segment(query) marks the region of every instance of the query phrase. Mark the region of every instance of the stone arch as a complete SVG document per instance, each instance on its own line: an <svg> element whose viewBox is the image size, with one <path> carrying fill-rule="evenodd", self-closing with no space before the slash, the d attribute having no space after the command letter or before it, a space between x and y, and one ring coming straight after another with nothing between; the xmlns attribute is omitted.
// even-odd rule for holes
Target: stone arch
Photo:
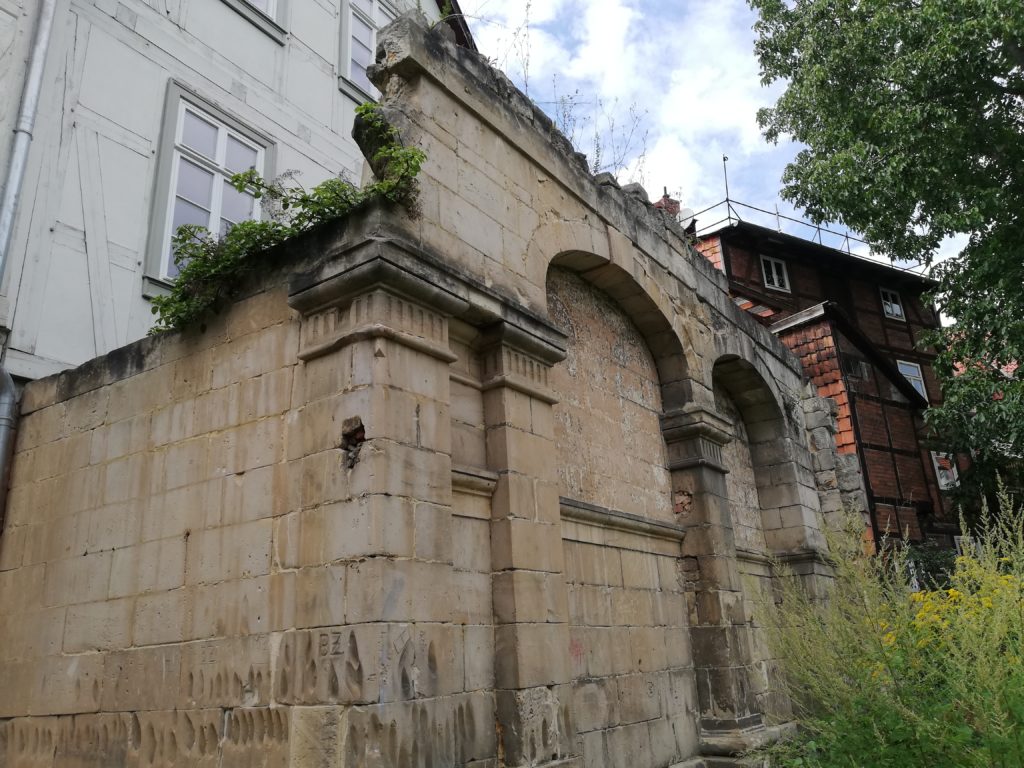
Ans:
<svg viewBox="0 0 1024 768"><path fill-rule="evenodd" d="M563 574L566 590L572 700L581 703L582 764L603 764L628 750L632 722L643 721L652 732L670 733L691 719L692 703L699 698L695 680L682 674L693 667L682 545L685 533L672 502L672 474L662 424L667 403L680 394L664 384L663 377L686 371L682 347L657 305L623 270L589 254L570 253L553 260L545 278L546 309L550 320L566 334L566 359L552 367L549 378L557 402L552 407L561 503ZM690 722L691 732L680 731L666 743L659 764L678 763L699 750L696 723ZM614 702L625 699L643 702L623 719ZM676 691L670 700L658 692Z"/></svg>
<svg viewBox="0 0 1024 768"><path fill-rule="evenodd" d="M692 400L692 388L690 380L690 364L678 335L671 322L672 308L671 301L654 286L654 295L636 281L632 275L620 266L599 255L582 251L565 251L552 258L548 264L548 273L554 268L561 268L575 273L610 297L615 302L638 329L653 357L658 374L663 412L669 413L680 409Z"/></svg>
<svg viewBox="0 0 1024 768"><path fill-rule="evenodd" d="M766 552L770 554L784 554L802 546L805 526L816 527L810 498L801 488L800 478L803 474L795 459L788 423L779 398L771 384L751 362L733 354L727 354L718 358L712 368L712 381L716 392L725 393L734 405L739 421L735 423L734 443L745 441L755 485L760 526ZM785 533L786 528L799 530L799 543L795 545ZM737 444L731 452L740 456L745 448ZM722 403L723 410L728 410L728 404ZM809 490L813 488L813 482L809 482Z"/></svg>
<svg viewBox="0 0 1024 768"><path fill-rule="evenodd" d="M555 264L549 271L546 283L549 317L567 334L566 359L551 369L550 382L559 399L554 408L555 437L559 459L560 496L644 517L672 520L667 448L662 437L663 395L657 358L639 325L611 294L576 270L562 268Z"/></svg>

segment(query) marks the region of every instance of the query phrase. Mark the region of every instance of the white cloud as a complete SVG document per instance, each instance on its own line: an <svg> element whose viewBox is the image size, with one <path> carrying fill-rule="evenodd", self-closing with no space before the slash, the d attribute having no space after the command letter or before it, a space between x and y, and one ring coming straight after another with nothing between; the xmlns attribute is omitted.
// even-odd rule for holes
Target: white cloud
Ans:
<svg viewBox="0 0 1024 768"><path fill-rule="evenodd" d="M620 130L629 124L628 109L632 105L645 114L644 124L649 131L645 158L636 157L644 145L636 139L620 170L620 181L641 179L654 199L666 188L680 195L684 204L699 208L724 198L721 155L728 154L732 196L771 209L777 197L780 171L793 152L790 146L773 147L762 140L756 121L757 109L773 102L774 92L761 88L753 44L754 15L744 0L556 0L534 4L529 0L464 0L463 5L482 51L493 58L521 87L528 78L528 94L551 112L556 99L551 78L557 76L557 95L580 93L575 115L583 125L581 150L593 156L591 137L595 123L604 130L605 161L612 143L601 109L614 114Z"/></svg>
<svg viewBox="0 0 1024 768"><path fill-rule="evenodd" d="M572 52L572 57L566 64L564 73L568 78L591 83L596 86L596 95L606 101L629 99L635 91L639 75L635 49L630 40L631 25L639 15L619 0L593 0L587 4L582 20L580 32L581 43Z"/></svg>

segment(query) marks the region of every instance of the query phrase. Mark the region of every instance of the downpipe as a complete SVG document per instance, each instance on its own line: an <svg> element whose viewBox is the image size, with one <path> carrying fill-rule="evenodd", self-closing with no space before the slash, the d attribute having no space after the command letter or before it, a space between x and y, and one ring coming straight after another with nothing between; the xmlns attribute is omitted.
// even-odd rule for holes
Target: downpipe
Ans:
<svg viewBox="0 0 1024 768"><path fill-rule="evenodd" d="M0 205L0 284L5 273L22 186L26 170L30 146L41 93L45 62L55 15L57 0L41 0L39 21L31 48L20 108L14 130L14 137Z"/></svg>
<svg viewBox="0 0 1024 768"><path fill-rule="evenodd" d="M57 0L39 0L39 17L30 51L20 106L14 130L14 136L0 203L0 286L2 286L13 236L14 224L28 162L29 151L41 94L46 59L56 12ZM4 518L13 444L19 406L17 388L5 367L0 366L0 527Z"/></svg>
<svg viewBox="0 0 1024 768"><path fill-rule="evenodd" d="M19 402L17 390L12 378L5 368L0 365L0 531L2 531L6 510L6 502L14 440L16 429Z"/></svg>

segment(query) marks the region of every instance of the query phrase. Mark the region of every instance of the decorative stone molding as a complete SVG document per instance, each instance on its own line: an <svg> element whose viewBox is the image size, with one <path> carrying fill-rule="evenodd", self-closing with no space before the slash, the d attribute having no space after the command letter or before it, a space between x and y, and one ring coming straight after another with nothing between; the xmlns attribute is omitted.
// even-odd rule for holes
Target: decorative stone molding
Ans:
<svg viewBox="0 0 1024 768"><path fill-rule="evenodd" d="M478 345L481 349L482 367L482 379L481 390L486 391L500 387L509 387L548 404L555 404L558 399L549 386L549 371L551 366L565 357L564 350L547 341L538 338L509 323L502 322L494 325L483 334Z"/></svg>
<svg viewBox="0 0 1024 768"><path fill-rule="evenodd" d="M458 358L449 348L446 320L444 316L406 298L378 288L354 299L347 307L331 306L305 317L301 329L298 357L304 361L316 358L355 341L369 338L382 337L394 340L446 362L453 362Z"/></svg>
<svg viewBox="0 0 1024 768"><path fill-rule="evenodd" d="M509 377L508 386L535 388L541 397L553 397L547 391L546 368L565 358L566 336L547 320L524 309L516 300L494 292L457 268L408 241L411 236L384 210L371 209L361 221L359 230L345 232L340 241L320 246L335 256L329 261L321 260L316 269L293 277L290 285L289 305L304 317L300 356L306 359L323 354L343 343L349 333L385 335L384 331L370 327L376 323L401 333L399 340L415 345L427 343L425 351L433 353L448 345L446 318L456 318L483 330L477 345L482 350L500 345L509 349L509 357L497 361L494 369ZM364 310L354 307L356 299L380 290L391 296L390 303L367 304ZM379 321L371 313L388 312L386 321Z"/></svg>
<svg viewBox="0 0 1024 768"><path fill-rule="evenodd" d="M686 527L603 507L560 496L560 508L562 519L574 521L638 534L649 537L666 539L681 542L686 534Z"/></svg>
<svg viewBox="0 0 1024 768"><path fill-rule="evenodd" d="M472 467L452 466L452 490L466 494L492 498L498 479L498 474L481 468Z"/></svg>
<svg viewBox="0 0 1024 768"><path fill-rule="evenodd" d="M668 450L668 470L678 470L698 466L704 466L725 474L729 471L725 464L722 453L722 447L732 440L731 425L716 414L698 406L692 408L663 415L661 419L662 430Z"/></svg>

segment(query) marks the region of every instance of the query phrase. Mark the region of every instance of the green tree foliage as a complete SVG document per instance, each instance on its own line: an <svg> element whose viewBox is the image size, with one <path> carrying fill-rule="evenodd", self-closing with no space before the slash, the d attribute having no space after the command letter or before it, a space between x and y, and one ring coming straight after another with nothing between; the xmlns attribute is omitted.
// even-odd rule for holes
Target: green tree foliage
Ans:
<svg viewBox="0 0 1024 768"><path fill-rule="evenodd" d="M957 257L936 267L938 308L958 322L931 339L941 350L936 369L942 379L945 403L929 412L929 422L946 449L977 453L974 469L961 485L968 494L979 486L991 494L997 469L1014 486L1021 486L1024 445L1024 371L1007 369L1009 362L1024 361L1024 86L1024 17L1019 0L748 0L758 13L756 50L765 84L783 80L788 86L775 105L758 113L764 133L772 142L787 136L805 146L783 173L783 195L818 221L840 221L864 233L875 248L897 260L932 262L944 237L966 233L969 243ZM964 373L954 378L954 365Z"/></svg>
<svg viewBox="0 0 1024 768"><path fill-rule="evenodd" d="M402 146L395 128L388 124L375 105L366 104L358 106L356 131L376 178L372 184L359 188L342 178L329 179L308 191L298 186L287 186L280 179L268 182L253 170L234 175L231 180L236 189L249 193L261 201L265 215L264 220L241 222L219 237L202 227L191 225L180 226L172 238L173 257L180 273L169 295L153 298L152 311L158 318L150 333L201 325L207 317L233 298L248 274L276 266L287 253L277 246L317 225L342 218L363 205L375 200L402 205L415 212L416 202L415 179L426 157L419 148Z"/></svg>
<svg viewBox="0 0 1024 768"><path fill-rule="evenodd" d="M844 531L827 533L837 576L826 599L806 589L799 576L783 573L775 602L765 601L760 607L771 646L781 665L800 728L797 738L764 750L771 766L814 768L938 768L1024 768L1024 510L1014 507L1006 493L999 493L1000 507L990 523L975 531L975 546L955 560L938 583L925 581L920 590L908 585L908 553L889 550L882 556L865 555L862 548L863 520L852 514Z"/></svg>

